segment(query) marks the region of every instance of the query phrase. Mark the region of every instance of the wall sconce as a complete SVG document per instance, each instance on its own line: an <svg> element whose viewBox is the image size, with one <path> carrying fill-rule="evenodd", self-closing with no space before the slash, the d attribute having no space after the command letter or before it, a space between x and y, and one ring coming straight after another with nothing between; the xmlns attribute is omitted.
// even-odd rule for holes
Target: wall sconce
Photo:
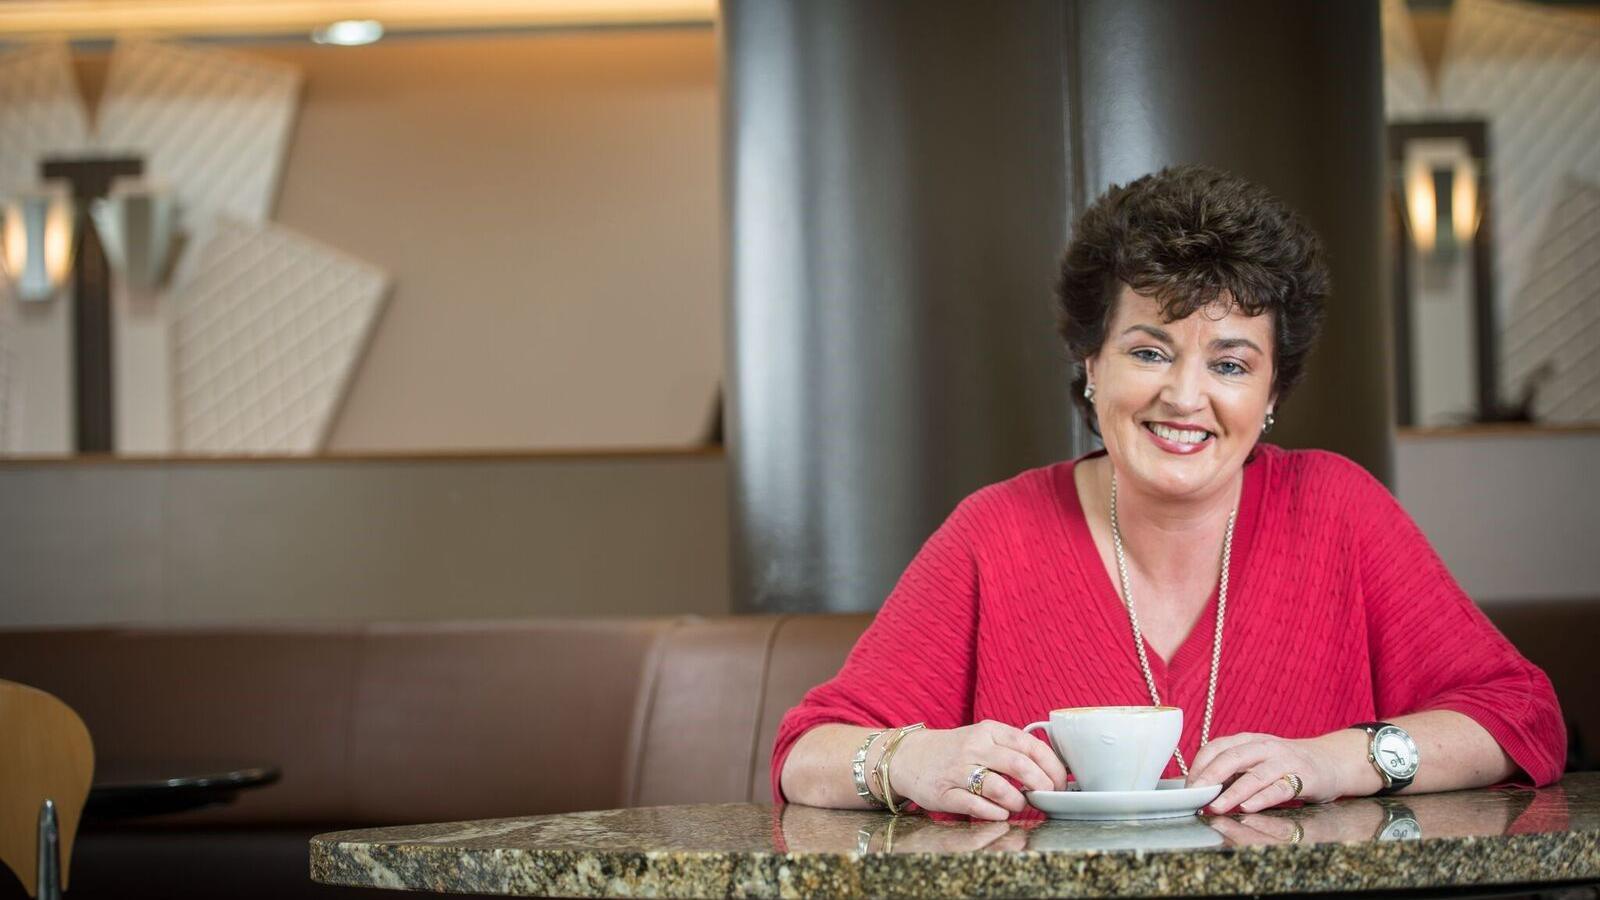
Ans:
<svg viewBox="0 0 1600 900"><path fill-rule="evenodd" d="M0 264L19 298L31 302L48 301L59 291L71 270L74 239L74 209L70 193L63 187L45 187L21 193L6 201L0 216Z"/></svg>
<svg viewBox="0 0 1600 900"><path fill-rule="evenodd" d="M1392 122L1388 127L1393 277L1396 410L1399 425L1437 426L1499 419L1499 332L1492 294L1492 204L1487 123L1481 119Z"/></svg>
<svg viewBox="0 0 1600 900"><path fill-rule="evenodd" d="M176 219L175 195L170 190L156 184L118 179L106 196L92 200L89 205L89 212L112 269L129 289L139 293L147 293L159 287L164 278L174 242Z"/></svg>
<svg viewBox="0 0 1600 900"><path fill-rule="evenodd" d="M1421 255L1430 256L1436 253L1449 256L1461 247L1470 245L1475 237L1481 217L1478 192L1480 173L1479 164L1466 140L1455 138L1424 138L1410 141L1404 150L1403 188L1407 223L1414 244ZM1440 226L1446 228L1444 241L1440 240Z"/></svg>

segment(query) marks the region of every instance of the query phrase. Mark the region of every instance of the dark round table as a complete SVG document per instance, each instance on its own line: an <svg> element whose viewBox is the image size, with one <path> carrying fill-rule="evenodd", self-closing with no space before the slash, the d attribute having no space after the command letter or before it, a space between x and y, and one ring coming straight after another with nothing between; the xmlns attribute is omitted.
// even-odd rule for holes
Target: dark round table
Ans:
<svg viewBox="0 0 1600 900"><path fill-rule="evenodd" d="M215 762L153 762L114 762L97 769L83 813L85 820L104 821L167 814L233 802L240 791L265 787L279 780L281 773L277 766Z"/></svg>

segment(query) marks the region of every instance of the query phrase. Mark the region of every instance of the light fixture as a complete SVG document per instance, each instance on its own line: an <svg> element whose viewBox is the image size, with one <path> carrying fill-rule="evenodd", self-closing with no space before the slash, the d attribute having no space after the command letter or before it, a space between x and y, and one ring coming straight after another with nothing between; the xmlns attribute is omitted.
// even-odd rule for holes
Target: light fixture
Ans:
<svg viewBox="0 0 1600 900"><path fill-rule="evenodd" d="M64 187L52 186L19 193L5 202L0 218L0 263L20 300L33 302L50 300L61 287L70 272L74 239L74 209L70 194Z"/></svg>
<svg viewBox="0 0 1600 900"><path fill-rule="evenodd" d="M118 179L105 196L91 201L89 211L110 265L126 286L136 292L147 293L160 286L173 245L176 220L176 204L173 192L159 185L140 181Z"/></svg>
<svg viewBox="0 0 1600 900"><path fill-rule="evenodd" d="M1438 255L1447 259L1473 242L1482 214L1479 192L1481 168L1466 139L1444 137L1427 137L1410 140L1404 149L1403 186L1407 218L1411 236L1417 251L1424 256Z"/></svg>
<svg viewBox="0 0 1600 900"><path fill-rule="evenodd" d="M316 43L343 46L359 46L373 43L381 39L385 29L380 21L369 19L337 21L314 29L310 38Z"/></svg>
<svg viewBox="0 0 1600 900"><path fill-rule="evenodd" d="M1407 163L1405 181L1405 193L1412 237L1419 251L1426 254L1434 250L1437 240L1437 199L1432 167L1422 160L1414 159Z"/></svg>

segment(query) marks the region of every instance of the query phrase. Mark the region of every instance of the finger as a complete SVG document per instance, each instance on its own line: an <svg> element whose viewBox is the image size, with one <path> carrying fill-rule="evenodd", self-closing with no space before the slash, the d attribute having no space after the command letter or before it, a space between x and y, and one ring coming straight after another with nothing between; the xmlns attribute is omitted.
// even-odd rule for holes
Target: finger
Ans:
<svg viewBox="0 0 1600 900"><path fill-rule="evenodd" d="M1009 819L1009 812L995 803L971 793L963 788L951 787L940 798L940 806L944 811L957 813L992 821L1004 821Z"/></svg>
<svg viewBox="0 0 1600 900"><path fill-rule="evenodd" d="M970 822L935 824L931 823L912 832L907 839L896 842L894 849L899 852L969 852L980 849L999 835L1005 834L1012 827L1006 822L983 821L974 823Z"/></svg>
<svg viewBox="0 0 1600 900"><path fill-rule="evenodd" d="M979 761L995 772L1010 776L1030 790L1053 790L1053 784L1051 779L1033 758L1026 754L1000 745L993 745Z"/></svg>
<svg viewBox="0 0 1600 900"><path fill-rule="evenodd" d="M1281 843L1293 842L1296 829L1294 820L1276 816L1256 815L1246 815L1238 819L1241 823L1257 831L1270 837L1273 841Z"/></svg>
<svg viewBox="0 0 1600 900"><path fill-rule="evenodd" d="M1246 771L1264 761L1273 751L1272 744L1260 741L1244 743L1222 751L1201 771L1191 767L1190 784L1197 785L1226 784L1229 778Z"/></svg>
<svg viewBox="0 0 1600 900"><path fill-rule="evenodd" d="M1252 813L1287 802L1295 797L1293 788L1284 777L1280 776L1269 785L1239 804L1239 811L1247 813Z"/></svg>
<svg viewBox="0 0 1600 900"><path fill-rule="evenodd" d="M1258 736L1250 733L1240 733L1217 738L1210 741L1197 752L1189 767L1190 773L1188 785L1193 787L1195 774L1204 770L1216 757L1221 752L1251 741Z"/></svg>
<svg viewBox="0 0 1600 900"><path fill-rule="evenodd" d="M1230 818L1220 816L1207 821L1208 825L1222 835L1234 847L1279 843L1280 841L1269 834Z"/></svg>
<svg viewBox="0 0 1600 900"><path fill-rule="evenodd" d="M1014 729L997 736L997 742L1027 755L1037 764L1050 781L1050 790L1065 790L1067 783L1067 771L1065 766L1048 743L1037 737Z"/></svg>
<svg viewBox="0 0 1600 900"><path fill-rule="evenodd" d="M1258 766L1242 773L1234 781L1208 808L1212 814L1225 814L1244 801L1269 788L1277 780L1277 776Z"/></svg>
<svg viewBox="0 0 1600 900"><path fill-rule="evenodd" d="M1005 832L989 843L985 845L982 849L993 851L1003 851L1018 852L1026 849L1026 844L1028 832L1020 827L1008 827Z"/></svg>
<svg viewBox="0 0 1600 900"><path fill-rule="evenodd" d="M1008 821L1003 823L989 823L971 827L961 849L965 851L970 851L983 848L1012 831L1012 827Z"/></svg>
<svg viewBox="0 0 1600 900"><path fill-rule="evenodd" d="M1001 806L1012 813L1018 813L1027 808L1027 803L1022 793L1001 775L991 770L981 781L981 796Z"/></svg>

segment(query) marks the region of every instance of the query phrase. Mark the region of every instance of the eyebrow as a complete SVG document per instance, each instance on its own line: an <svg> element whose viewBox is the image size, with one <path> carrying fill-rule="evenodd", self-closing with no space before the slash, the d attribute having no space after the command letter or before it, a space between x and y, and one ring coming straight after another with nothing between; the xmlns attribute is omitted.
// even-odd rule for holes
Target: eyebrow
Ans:
<svg viewBox="0 0 1600 900"><path fill-rule="evenodd" d="M1213 339L1210 343L1210 348L1214 350L1225 350L1245 347L1264 355L1260 347L1251 340L1239 337ZM1134 332L1143 332L1170 345L1176 344L1169 332L1160 328L1145 324L1136 324L1124 330L1123 335Z"/></svg>

